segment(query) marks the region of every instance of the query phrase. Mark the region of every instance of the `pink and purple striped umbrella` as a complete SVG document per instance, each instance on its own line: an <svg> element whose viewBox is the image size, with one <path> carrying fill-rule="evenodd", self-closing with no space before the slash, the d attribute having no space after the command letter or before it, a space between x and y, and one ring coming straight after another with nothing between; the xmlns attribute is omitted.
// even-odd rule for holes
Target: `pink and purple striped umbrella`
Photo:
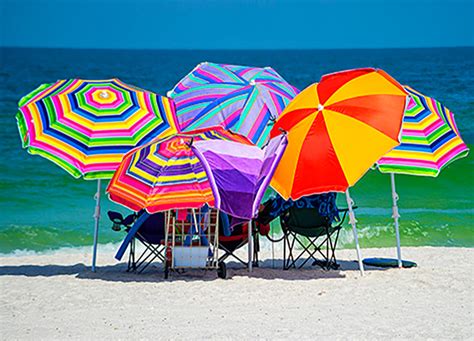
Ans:
<svg viewBox="0 0 474 341"><path fill-rule="evenodd" d="M273 123L287 105L296 95L299 91L288 83L271 67L260 68L210 63L206 62L200 64L189 74L180 81L167 95L175 101L178 123L182 132L219 125L226 129L245 136L258 146L263 146L268 140Z"/></svg>

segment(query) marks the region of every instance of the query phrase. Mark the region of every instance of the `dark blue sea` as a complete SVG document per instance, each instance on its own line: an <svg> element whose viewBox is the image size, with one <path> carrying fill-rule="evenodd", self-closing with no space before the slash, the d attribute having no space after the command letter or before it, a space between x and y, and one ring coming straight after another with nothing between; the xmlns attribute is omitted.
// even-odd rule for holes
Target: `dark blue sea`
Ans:
<svg viewBox="0 0 474 341"><path fill-rule="evenodd" d="M204 61L255 66L272 66L289 82L300 89L318 81L323 74L346 69L370 66L384 69L399 81L439 100L453 112L464 141L472 148L474 141L474 48L412 49L310 50L287 50L235 51L140 50L28 49L0 48L0 253L14 254L52 250L63 247L78 247L92 244L94 196L96 183L74 179L54 164L38 156L32 156L22 150L15 120L18 100L42 83L48 83L67 78L99 79L116 78L163 95L170 89L197 64ZM471 155L452 164L436 178L397 176L397 186L400 197L401 229L402 246L434 245L474 247L474 179L474 159ZM390 177L370 170L351 191L356 203L362 247L378 247L393 246L395 242L391 211ZM123 238L123 234L112 231L103 213L101 226L100 243L117 243ZM352 243L350 228L346 226L341 241L341 247L350 247ZM125 209L116 206L105 198L103 211L113 208L126 213ZM276 223L273 227L277 233L279 228Z"/></svg>

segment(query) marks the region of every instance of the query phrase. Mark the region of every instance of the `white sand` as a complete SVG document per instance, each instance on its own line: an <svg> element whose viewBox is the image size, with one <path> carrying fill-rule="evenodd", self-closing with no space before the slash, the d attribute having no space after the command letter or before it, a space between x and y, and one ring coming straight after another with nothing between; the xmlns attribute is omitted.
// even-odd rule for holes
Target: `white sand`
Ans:
<svg viewBox="0 0 474 341"><path fill-rule="evenodd" d="M83 264L90 264L87 251L68 250L54 254L0 258L0 337L5 340L18 339L112 338L181 339L254 339L315 339L319 337L326 339L474 339L473 314L474 249L424 247L403 249L404 258L416 261L419 267L412 269L368 270L362 279L354 262L355 250L339 250L337 254L343 270L326 272L315 268L286 271L268 268L272 261L266 260L264 268L255 269L251 276L244 269L233 269L229 271L231 279L217 280L215 272L194 272L184 275L173 274L172 280L166 281L156 267L141 275L124 273L124 264L117 265L111 254L100 254L100 270L94 275ZM395 250L381 249L365 249L363 256L392 256Z"/></svg>

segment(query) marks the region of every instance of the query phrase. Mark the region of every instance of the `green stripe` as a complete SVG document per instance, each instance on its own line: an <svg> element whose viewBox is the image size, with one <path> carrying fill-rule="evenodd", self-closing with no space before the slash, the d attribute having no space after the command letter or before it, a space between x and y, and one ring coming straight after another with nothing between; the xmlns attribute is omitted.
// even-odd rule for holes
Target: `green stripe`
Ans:
<svg viewBox="0 0 474 341"><path fill-rule="evenodd" d="M268 136L269 136L272 126L271 125L267 125L264 130L264 131L257 142L256 145L261 148L267 141Z"/></svg>
<svg viewBox="0 0 474 341"><path fill-rule="evenodd" d="M383 173L395 173L413 175L431 176L435 177L439 174L438 170L431 168L422 167L414 166L392 165L379 165L379 170Z"/></svg>
<svg viewBox="0 0 474 341"><path fill-rule="evenodd" d="M97 171L95 172L90 172L86 173L83 177L85 180L89 180L106 179L110 179L113 177L114 173L114 171Z"/></svg>
<svg viewBox="0 0 474 341"><path fill-rule="evenodd" d="M46 88L50 87L55 83L45 83L47 84L42 84L37 88L31 92L24 96L19 100L18 105L20 107L24 106L28 102L39 93L45 90Z"/></svg>
<svg viewBox="0 0 474 341"><path fill-rule="evenodd" d="M219 89L223 88L234 89L238 89L242 87L242 85L240 84L225 84L219 83L221 84L208 84L201 86L193 87L189 89L183 91L179 93L179 96L187 94L191 92L196 92L209 89Z"/></svg>
<svg viewBox="0 0 474 341"><path fill-rule="evenodd" d="M231 78L238 82L238 83L243 84L243 83L242 79L235 74L229 70L217 64L214 64L212 65L219 69L225 74L229 76Z"/></svg>
<svg viewBox="0 0 474 341"><path fill-rule="evenodd" d="M209 82L206 80L202 80L204 79L199 78L192 73L189 75L189 79L193 82L201 84L206 84Z"/></svg>
<svg viewBox="0 0 474 341"><path fill-rule="evenodd" d="M187 109L180 109L177 113L177 117L180 117L192 111L205 108L206 107L209 105L209 102L205 102L197 104L187 107L185 108Z"/></svg>
<svg viewBox="0 0 474 341"><path fill-rule="evenodd" d="M215 108L189 126L190 129L194 129L199 127L200 126L215 115L218 112L238 101L242 100L246 95L247 94L245 94L231 98Z"/></svg>
<svg viewBox="0 0 474 341"><path fill-rule="evenodd" d="M56 164L62 168L74 177L76 178L80 178L82 174L76 167L70 164L57 156L50 153L41 149L34 147L29 147L28 150L29 153L35 155L39 155L51 161Z"/></svg>
<svg viewBox="0 0 474 341"><path fill-rule="evenodd" d="M239 130L247 117L252 107L256 100L258 95L258 91L256 87L254 87L250 95L247 99L243 110L240 115L240 119L235 127L236 130Z"/></svg>
<svg viewBox="0 0 474 341"><path fill-rule="evenodd" d="M27 133L27 127L24 116L23 116L22 112L18 111L16 115L17 125L19 132L22 144L22 147L25 148L29 145L29 136Z"/></svg>

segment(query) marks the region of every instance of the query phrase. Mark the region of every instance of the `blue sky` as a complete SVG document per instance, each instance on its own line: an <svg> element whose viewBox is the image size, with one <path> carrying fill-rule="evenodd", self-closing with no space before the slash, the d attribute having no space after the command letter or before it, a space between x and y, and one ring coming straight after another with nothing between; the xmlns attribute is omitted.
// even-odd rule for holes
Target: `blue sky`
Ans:
<svg viewBox="0 0 474 341"><path fill-rule="evenodd" d="M474 0L316 0L312 1L294 0L203 0L197 1L183 0L0 0L0 46L95 48L233 49L326 48L375 48L400 47L474 46Z"/></svg>

